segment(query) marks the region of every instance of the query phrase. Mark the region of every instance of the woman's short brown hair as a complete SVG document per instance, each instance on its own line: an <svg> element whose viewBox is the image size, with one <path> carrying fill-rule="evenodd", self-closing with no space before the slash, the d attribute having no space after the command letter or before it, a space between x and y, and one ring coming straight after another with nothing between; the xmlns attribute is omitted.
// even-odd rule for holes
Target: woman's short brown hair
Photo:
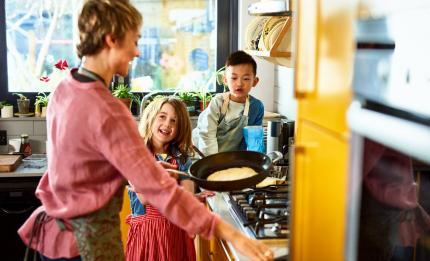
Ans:
<svg viewBox="0 0 430 261"><path fill-rule="evenodd" d="M101 51L104 45L104 38L107 34L111 34L117 39L121 40L125 37L125 33L130 30L138 30L142 24L142 16L136 8L127 0L86 0L79 16L78 23L80 42L77 46L77 52L79 57L81 58L86 55L94 55Z"/></svg>
<svg viewBox="0 0 430 261"><path fill-rule="evenodd" d="M177 117L177 128L178 132L175 138L172 142L174 142L183 157L181 160L184 160L188 155L193 155L194 151L192 145L192 127L190 119L185 103L181 100L173 96L166 97L165 96L156 98L144 109L139 125L139 132L143 138L144 142L151 151L152 149L151 140L153 134L151 128L154 122L157 115L161 110L164 104L170 104L175 110Z"/></svg>

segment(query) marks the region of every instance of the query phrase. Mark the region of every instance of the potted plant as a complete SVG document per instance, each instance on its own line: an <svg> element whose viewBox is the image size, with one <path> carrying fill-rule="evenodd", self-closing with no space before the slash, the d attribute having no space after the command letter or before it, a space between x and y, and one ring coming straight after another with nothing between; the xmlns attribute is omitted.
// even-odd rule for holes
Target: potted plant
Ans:
<svg viewBox="0 0 430 261"><path fill-rule="evenodd" d="M193 92L180 92L175 94L186 104L187 110L190 114L194 113L195 111L195 104L197 100L197 99Z"/></svg>
<svg viewBox="0 0 430 261"><path fill-rule="evenodd" d="M198 98L200 106L200 111L202 111L207 108L208 105L210 101L213 96L210 92L195 92L193 95Z"/></svg>
<svg viewBox="0 0 430 261"><path fill-rule="evenodd" d="M198 98L198 99L200 103L200 110L203 111L208 105L210 101L213 96L214 95L209 92L209 88L213 83L215 79L220 86L221 84L224 88L224 93L227 89L227 86L225 85L223 80L224 78L225 66L214 72L205 84L199 87L199 90L194 93L193 95Z"/></svg>
<svg viewBox="0 0 430 261"><path fill-rule="evenodd" d="M44 93L37 93L40 94L36 96L35 104L35 112L36 116L45 117L46 115L46 111L49 99L49 96Z"/></svg>
<svg viewBox="0 0 430 261"><path fill-rule="evenodd" d="M120 83L112 90L112 94L115 98L116 97L122 101L128 108L131 108L133 102L135 102L139 105L139 101L138 97L131 92L131 88L128 84Z"/></svg>
<svg viewBox="0 0 430 261"><path fill-rule="evenodd" d="M27 97L20 93L14 93L12 94L18 96L17 102L18 108L18 113L21 114L28 114L29 112L30 101Z"/></svg>
<svg viewBox="0 0 430 261"><path fill-rule="evenodd" d="M13 105L9 103L6 101L2 101L1 103L0 101L1 118L12 118L13 116Z"/></svg>

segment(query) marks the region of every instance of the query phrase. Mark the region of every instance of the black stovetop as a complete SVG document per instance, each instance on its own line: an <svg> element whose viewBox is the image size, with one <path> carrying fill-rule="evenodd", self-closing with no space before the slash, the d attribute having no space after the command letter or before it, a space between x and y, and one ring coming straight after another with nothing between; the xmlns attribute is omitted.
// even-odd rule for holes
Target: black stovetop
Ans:
<svg viewBox="0 0 430 261"><path fill-rule="evenodd" d="M262 188L258 188L241 191L234 191L229 193L230 202L236 215L245 227L249 228L257 239L287 239L289 234L288 221L290 206L289 208L290 203L288 197L288 185L272 185Z"/></svg>

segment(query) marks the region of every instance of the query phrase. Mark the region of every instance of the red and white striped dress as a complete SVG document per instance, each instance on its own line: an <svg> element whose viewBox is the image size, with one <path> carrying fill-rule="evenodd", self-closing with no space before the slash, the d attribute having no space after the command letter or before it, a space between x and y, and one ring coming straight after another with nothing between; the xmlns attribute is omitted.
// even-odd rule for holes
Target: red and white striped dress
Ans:
<svg viewBox="0 0 430 261"><path fill-rule="evenodd" d="M126 261L132 261L196 261L196 256L193 238L192 238L184 231L166 219L157 209L150 205L145 205L146 211L144 215L135 216L129 215L126 220L126 223L130 225L126 247Z"/></svg>

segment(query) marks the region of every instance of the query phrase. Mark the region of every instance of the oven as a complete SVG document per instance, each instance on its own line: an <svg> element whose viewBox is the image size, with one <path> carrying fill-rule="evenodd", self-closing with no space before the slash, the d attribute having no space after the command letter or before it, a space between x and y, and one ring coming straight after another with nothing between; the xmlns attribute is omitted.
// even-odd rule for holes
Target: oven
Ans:
<svg viewBox="0 0 430 261"><path fill-rule="evenodd" d="M358 19L356 30L357 47L354 62L353 88L355 97L348 110L348 124L351 131L348 200L348 228L346 234L345 260L366 260L397 261L430 260L430 28L426 25L430 23L430 5L415 5L405 2L402 7L374 15L371 11Z"/></svg>

